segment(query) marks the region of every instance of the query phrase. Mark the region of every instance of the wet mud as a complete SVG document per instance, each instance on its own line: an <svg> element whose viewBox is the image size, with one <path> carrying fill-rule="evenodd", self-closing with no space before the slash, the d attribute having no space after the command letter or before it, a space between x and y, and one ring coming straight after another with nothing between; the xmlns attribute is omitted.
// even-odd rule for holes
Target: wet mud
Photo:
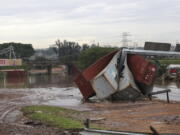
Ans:
<svg viewBox="0 0 180 135"><path fill-rule="evenodd" d="M91 108L92 109L91 118L104 118L104 120L95 122L101 126L107 128L110 130L123 131L144 132L151 132L149 128L151 125L161 133L180 133L180 103L169 103L169 104L163 101L159 101L155 100L153 101L145 100L143 101L131 102L127 103L123 102L119 103L112 103L108 102L104 103L100 103L88 104Z"/></svg>
<svg viewBox="0 0 180 135"><path fill-rule="evenodd" d="M80 106L82 97L78 90L75 88L70 87L68 88L44 88L22 89L0 89L0 135L62 135L68 135L75 134L73 135L79 134L78 131L65 131L44 125L40 123L41 124L27 124L30 120L24 117L21 111L20 111L23 106L34 105L46 105L61 106L69 108L73 108L78 110L82 110L87 108L85 107Z"/></svg>
<svg viewBox="0 0 180 135"><path fill-rule="evenodd" d="M31 126L16 124L0 124L0 135L79 135L79 131L65 131L55 128L42 125L36 126Z"/></svg>

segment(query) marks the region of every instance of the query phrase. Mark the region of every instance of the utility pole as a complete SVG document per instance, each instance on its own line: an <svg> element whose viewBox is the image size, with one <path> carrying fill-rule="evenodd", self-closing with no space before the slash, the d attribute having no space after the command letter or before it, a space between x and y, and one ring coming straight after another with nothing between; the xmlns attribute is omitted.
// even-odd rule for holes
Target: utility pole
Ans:
<svg viewBox="0 0 180 135"><path fill-rule="evenodd" d="M123 47L127 47L128 49L129 45L128 47L128 42L132 41L127 38L131 36L129 32L123 32L121 36L122 36L122 41L121 39L122 45Z"/></svg>

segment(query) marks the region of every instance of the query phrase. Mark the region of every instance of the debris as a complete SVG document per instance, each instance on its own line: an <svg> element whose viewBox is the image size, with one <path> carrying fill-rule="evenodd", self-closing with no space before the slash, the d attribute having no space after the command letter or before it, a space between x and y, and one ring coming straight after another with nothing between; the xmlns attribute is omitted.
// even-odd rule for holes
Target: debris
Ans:
<svg viewBox="0 0 180 135"><path fill-rule="evenodd" d="M169 92L171 92L171 90L169 89L160 91L154 92L152 92L148 94L149 99L152 100L152 95L163 94L161 93L166 93L167 97L167 102L170 103L169 96Z"/></svg>
<svg viewBox="0 0 180 135"><path fill-rule="evenodd" d="M43 125L41 122L33 121L28 121L23 124L27 125L36 126Z"/></svg>
<svg viewBox="0 0 180 135"><path fill-rule="evenodd" d="M89 120L94 122L97 121L101 121L107 119L105 118L92 118Z"/></svg>

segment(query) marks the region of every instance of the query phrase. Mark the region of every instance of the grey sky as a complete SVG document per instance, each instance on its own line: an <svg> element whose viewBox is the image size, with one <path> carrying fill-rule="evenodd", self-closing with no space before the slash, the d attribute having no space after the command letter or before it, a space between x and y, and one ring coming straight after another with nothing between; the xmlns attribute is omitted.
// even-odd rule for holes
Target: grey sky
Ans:
<svg viewBox="0 0 180 135"><path fill-rule="evenodd" d="M132 42L138 42L141 46L146 41L150 41L167 42L175 44L177 40L180 41L180 0L106 0L7 0L5 1L1 1L0 8L0 42L9 42L13 41L15 42L32 43L35 48L45 48L54 43L58 39L63 40L65 39L82 43L87 43L98 42L101 44L121 45L121 32L129 32L133 35L131 37Z"/></svg>

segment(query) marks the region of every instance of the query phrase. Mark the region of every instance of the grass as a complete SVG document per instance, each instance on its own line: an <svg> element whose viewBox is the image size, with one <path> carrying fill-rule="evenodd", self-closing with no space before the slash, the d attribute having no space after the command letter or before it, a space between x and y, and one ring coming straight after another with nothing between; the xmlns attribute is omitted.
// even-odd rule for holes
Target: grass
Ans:
<svg viewBox="0 0 180 135"><path fill-rule="evenodd" d="M23 108L22 109L22 113L23 111L24 115L33 120L38 121L46 125L54 126L63 129L81 129L85 126L83 126L83 121L81 119L75 118L80 112L68 109L60 108L61 107L44 106L28 106Z"/></svg>
<svg viewBox="0 0 180 135"><path fill-rule="evenodd" d="M75 129L79 130L84 128L83 120L85 120L86 119L82 117L84 116L88 117L88 114L90 113L85 112L81 112L69 109L61 108L63 107L45 106L25 106L27 107L23 107L21 110L25 116L34 121L36 121L41 122L41 123L49 126L58 127L58 128L68 130ZM99 129L106 129L103 125L99 125L94 123L91 123L90 126L90 128Z"/></svg>
<svg viewBox="0 0 180 135"><path fill-rule="evenodd" d="M0 70L15 69L22 69L27 70L29 68L25 65L21 65L23 66L4 66L0 67Z"/></svg>
<svg viewBox="0 0 180 135"><path fill-rule="evenodd" d="M167 70L167 66L171 64L180 64L180 59L162 59L158 60L159 59L155 60L149 60L153 63L156 64L158 68L157 77L161 77Z"/></svg>
<svg viewBox="0 0 180 135"><path fill-rule="evenodd" d="M162 64L167 64L165 65L174 64L180 64L180 59L166 59L162 60L157 60Z"/></svg>

